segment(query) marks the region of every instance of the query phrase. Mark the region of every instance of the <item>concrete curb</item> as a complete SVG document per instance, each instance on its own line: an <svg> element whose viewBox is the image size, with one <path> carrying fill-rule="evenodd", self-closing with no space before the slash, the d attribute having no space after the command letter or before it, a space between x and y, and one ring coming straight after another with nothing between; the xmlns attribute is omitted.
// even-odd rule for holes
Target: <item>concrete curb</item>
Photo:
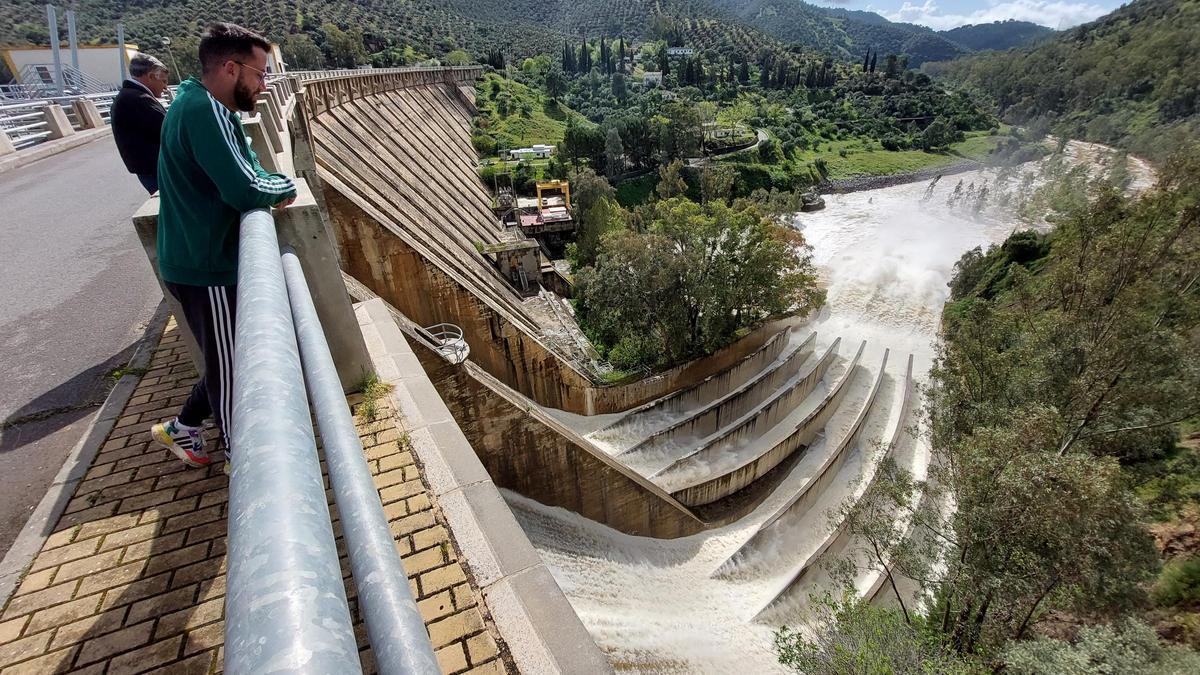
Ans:
<svg viewBox="0 0 1200 675"><path fill-rule="evenodd" d="M61 153L111 134L111 127L107 126L102 128L82 130L61 139L47 142L24 149L0 159L0 174L26 166L32 163Z"/></svg>
<svg viewBox="0 0 1200 675"><path fill-rule="evenodd" d="M412 448L423 468L425 479L484 598L484 602L520 673L612 673L611 664L595 643L520 526L418 361L382 299L377 298L356 304L356 312L378 376L395 387L391 397L396 410L403 414Z"/></svg>
<svg viewBox="0 0 1200 675"><path fill-rule="evenodd" d="M0 563L0 607L5 606L67 506L78 484L90 468L93 460L120 416L142 377L140 374L125 374L113 387L81 438L68 455L55 478ZM129 368L144 368L149 362L160 340L169 316L165 303L161 303L149 323L129 364Z"/></svg>

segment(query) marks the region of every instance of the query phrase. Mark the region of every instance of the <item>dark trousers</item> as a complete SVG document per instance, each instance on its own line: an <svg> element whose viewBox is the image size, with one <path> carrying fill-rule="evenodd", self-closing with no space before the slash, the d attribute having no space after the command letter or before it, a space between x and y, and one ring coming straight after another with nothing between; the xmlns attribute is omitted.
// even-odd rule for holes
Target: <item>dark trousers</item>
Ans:
<svg viewBox="0 0 1200 675"><path fill-rule="evenodd" d="M190 426L200 426L209 416L214 417L217 425L224 435L228 449L232 411L232 369L236 304L236 286L191 286L166 282L167 288L179 302L189 327L204 356L205 371L194 387L178 416L180 423Z"/></svg>
<svg viewBox="0 0 1200 675"><path fill-rule="evenodd" d="M147 189L148 193L152 195L158 191L158 183L156 174L136 174L136 176L145 189Z"/></svg>

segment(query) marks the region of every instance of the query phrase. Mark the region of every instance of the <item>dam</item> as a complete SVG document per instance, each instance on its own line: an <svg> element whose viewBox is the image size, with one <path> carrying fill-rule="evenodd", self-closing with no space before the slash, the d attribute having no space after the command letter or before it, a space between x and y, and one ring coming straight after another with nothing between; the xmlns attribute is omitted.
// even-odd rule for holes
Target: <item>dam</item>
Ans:
<svg viewBox="0 0 1200 675"><path fill-rule="evenodd" d="M470 140L478 67L327 77L305 84L296 161L320 202L352 298L381 298L406 334L428 378L592 637L617 671L684 672L777 671L771 636L778 626L801 624L808 595L840 588L829 571L837 561L862 560L861 545L831 513L865 494L885 457L922 479L931 457L921 433L921 384L931 365L939 317L954 263L969 248L1001 241L1012 231L1011 221L947 204L953 180L931 187L913 184L830 197L826 211L798 214L793 225L804 234L828 292L828 304L812 317L778 317L710 356L632 381L607 383L551 279L535 294L513 286L493 254L520 239L493 213ZM422 325L460 326L470 357L455 364L414 338ZM891 603L881 572L863 565L851 582L859 597ZM963 180L989 180L984 174L963 174Z"/></svg>

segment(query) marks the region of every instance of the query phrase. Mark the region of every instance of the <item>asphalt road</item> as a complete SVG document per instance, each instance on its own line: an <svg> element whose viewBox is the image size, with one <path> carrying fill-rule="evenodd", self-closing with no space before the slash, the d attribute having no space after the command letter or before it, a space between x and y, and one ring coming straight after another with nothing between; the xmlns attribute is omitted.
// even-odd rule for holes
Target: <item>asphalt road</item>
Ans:
<svg viewBox="0 0 1200 675"><path fill-rule="evenodd" d="M6 551L112 386L108 373L127 362L162 296L129 219L147 196L135 177L126 172L110 136L0 175L0 552Z"/></svg>

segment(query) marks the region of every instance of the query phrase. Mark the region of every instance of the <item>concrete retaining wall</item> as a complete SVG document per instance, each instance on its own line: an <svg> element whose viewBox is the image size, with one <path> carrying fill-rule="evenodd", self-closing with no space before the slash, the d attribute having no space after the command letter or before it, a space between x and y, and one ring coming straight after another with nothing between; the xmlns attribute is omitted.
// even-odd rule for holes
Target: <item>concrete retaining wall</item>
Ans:
<svg viewBox="0 0 1200 675"><path fill-rule="evenodd" d="M422 362L440 396L444 400L491 477L496 484L547 505L563 507L628 534L664 538L686 537L710 526L672 498L668 494L604 454L504 386L470 361L457 367L435 362L431 355L421 355Z"/></svg>
<svg viewBox="0 0 1200 675"><path fill-rule="evenodd" d="M752 352L742 354L739 361L732 362L720 370L691 385L631 410L628 414L597 433L618 432L629 426L637 426L639 415L677 412L699 406L744 383L776 359L787 345L791 319L765 324L734 345L752 345L757 337L758 343ZM789 326L780 331L780 325Z"/></svg>
<svg viewBox="0 0 1200 675"><path fill-rule="evenodd" d="M801 344L792 349L781 362L771 362L775 367L760 372L747 382L691 415L654 434L626 452L642 452L671 443L682 444L691 439L700 439L715 433L723 426L739 418L794 376L812 350L816 335L815 331Z"/></svg>
<svg viewBox="0 0 1200 675"><path fill-rule="evenodd" d="M786 513L791 512L796 515L806 512L835 478L838 471L846 459L850 451L858 442L884 377L888 354L886 349L882 363L866 401L842 440L826 458L813 477L794 497L771 518L763 524L764 529Z"/></svg>
<svg viewBox="0 0 1200 675"><path fill-rule="evenodd" d="M681 502L692 506L710 503L741 490L793 455L797 450L808 447L832 416L848 390L847 383L852 379L865 346L864 341L849 364L846 371L813 411L800 422L792 433L763 453L747 460L736 468L721 475L673 493ZM811 392L820 377L805 387ZM803 380L814 377L815 371ZM783 414L792 412L794 405ZM737 442L729 441L725 447Z"/></svg>
<svg viewBox="0 0 1200 675"><path fill-rule="evenodd" d="M797 565L793 573L776 596L767 607L786 595L790 589L802 583L807 574L832 550L843 556L851 537L844 518L837 526L827 534L819 547ZM910 354L907 362L904 391L902 395L900 412L884 446L884 452L876 461L875 469L886 459L892 456L905 429L904 423L908 418L915 388L912 378L912 368L913 358ZM875 485L878 474L877 470L871 472L870 479L851 496L857 502Z"/></svg>

